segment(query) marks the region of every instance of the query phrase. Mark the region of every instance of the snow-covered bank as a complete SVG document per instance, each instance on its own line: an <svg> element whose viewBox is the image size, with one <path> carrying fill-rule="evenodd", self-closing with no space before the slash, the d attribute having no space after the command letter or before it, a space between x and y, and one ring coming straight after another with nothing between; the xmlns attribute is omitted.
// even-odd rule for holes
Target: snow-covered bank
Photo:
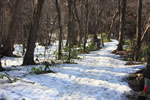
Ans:
<svg viewBox="0 0 150 100"><path fill-rule="evenodd" d="M127 66L123 65L127 62L120 60L120 56L112 54L110 53L115 49L118 42L116 42L118 41L114 40L111 42L105 43L105 48L100 50L91 52L90 54L86 54L80 55L82 59L74 60L79 64L61 64L51 68L52 70L56 72L57 73L51 73L39 75L28 74L28 69L32 67L30 66L26 66L18 67L17 70L14 70L7 72L12 77L18 77L22 79L16 82L11 84L9 83L4 83L8 81L6 80L8 79L0 79L0 96L2 96L8 100L22 100L23 98L26 100L128 100L128 98L124 95L131 93L131 88L129 88L128 83L122 79L128 76L129 73L134 72L145 66L141 65Z"/></svg>

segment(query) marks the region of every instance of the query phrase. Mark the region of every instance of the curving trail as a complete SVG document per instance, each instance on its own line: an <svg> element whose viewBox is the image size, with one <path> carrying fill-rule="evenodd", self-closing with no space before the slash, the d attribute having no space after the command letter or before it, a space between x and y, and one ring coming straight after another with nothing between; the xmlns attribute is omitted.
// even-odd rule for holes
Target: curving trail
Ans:
<svg viewBox="0 0 150 100"><path fill-rule="evenodd" d="M24 77L22 76L27 73L27 69L28 67L26 66L20 69L20 71L15 71L9 72L10 75L16 77L23 77L22 79L22 80L15 82L17 83L9 84L4 84L0 83L0 95L4 95L7 99L8 100L22 100L23 97L27 100L128 100L128 98L124 95L132 93L132 91L129 87L127 82L125 80L129 73L134 72L144 67L143 65L125 66L125 61L121 60L120 56L112 54L111 55L111 51L115 50L118 42L116 40L112 40L112 42L105 43L105 48L97 51L92 52L89 54L84 54L79 56L84 59L74 60L79 64L62 64L52 68L53 71L58 72L55 74L52 73L40 75L27 75ZM34 83L28 83L23 81L29 81ZM2 81L1 79L0 82Z"/></svg>

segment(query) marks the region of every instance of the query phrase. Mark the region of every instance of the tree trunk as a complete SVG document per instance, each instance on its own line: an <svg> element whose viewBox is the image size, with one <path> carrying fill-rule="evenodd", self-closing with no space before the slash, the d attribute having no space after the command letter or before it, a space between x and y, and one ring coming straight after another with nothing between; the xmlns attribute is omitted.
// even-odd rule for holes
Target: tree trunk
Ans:
<svg viewBox="0 0 150 100"><path fill-rule="evenodd" d="M135 53L135 60L137 61L139 58L139 53L141 46L141 24L142 10L142 0L138 0L138 4L137 17L137 22L136 35L136 49L134 55Z"/></svg>
<svg viewBox="0 0 150 100"><path fill-rule="evenodd" d="M13 13L11 20L8 32L7 38L5 42L4 47L2 49L1 55L6 56L13 56L13 52L14 48L13 46L14 44L14 40L17 28L17 23L21 13L21 9L20 9L23 3L24 2L20 0L16 0L13 11L12 15Z"/></svg>
<svg viewBox="0 0 150 100"><path fill-rule="evenodd" d="M78 41L78 46L81 46L81 41L82 43L81 39L82 41L82 28L81 21L79 17L78 12L76 5L77 5L76 2L76 0L74 0L74 4L75 14L78 24L79 31L78 36L79 39L77 39ZM80 8L83 10L82 7ZM80 5L82 6L82 4ZM82 11L81 10L81 12L82 12Z"/></svg>
<svg viewBox="0 0 150 100"><path fill-rule="evenodd" d="M72 31L72 0L68 0L68 4L69 10L68 8L69 12L68 10L69 14L69 18L68 27L68 39L69 49L69 53L68 60L72 59L71 58L71 46L72 42L71 44Z"/></svg>
<svg viewBox="0 0 150 100"><path fill-rule="evenodd" d="M83 23L84 18L83 13L84 13L83 8L84 10L83 4L83 0L81 2L81 6L80 10L81 10L80 23L80 31L79 42L78 46L79 45L80 47L83 42L82 40L84 36Z"/></svg>
<svg viewBox="0 0 150 100"><path fill-rule="evenodd" d="M4 69L1 64L1 57L0 60L0 72L3 71L4 71Z"/></svg>
<svg viewBox="0 0 150 100"><path fill-rule="evenodd" d="M61 12L58 2L58 0L56 0L56 7L58 15L59 29L60 33L59 34L59 43L58 56L59 61L60 60L62 55L61 48L62 50L62 44L61 46L62 40L62 27L61 16Z"/></svg>
<svg viewBox="0 0 150 100"><path fill-rule="evenodd" d="M147 65L145 70L144 77L149 78L150 78L150 35L149 33L149 37L148 44L149 42L148 47L149 45L148 50L147 56L148 55L147 61Z"/></svg>
<svg viewBox="0 0 150 100"><path fill-rule="evenodd" d="M58 16L56 16L54 22L50 31L50 34L48 38L49 38L48 43L49 46L51 44L51 40L53 33L54 28L57 20Z"/></svg>
<svg viewBox="0 0 150 100"><path fill-rule="evenodd" d="M23 25L23 31L22 42L23 48L22 55L26 54L25 53L26 45L25 33L26 35L27 33L26 25Z"/></svg>
<svg viewBox="0 0 150 100"><path fill-rule="evenodd" d="M122 2L122 12L120 21L120 25L119 38L119 43L117 49L117 51L119 51L123 50L123 46L124 36L125 22L126 6L126 2L128 1L124 0Z"/></svg>
<svg viewBox="0 0 150 100"><path fill-rule="evenodd" d="M88 4L89 6L88 2L89 4L88 0L86 0L86 15L85 28L84 38L84 42L83 47L85 52L86 50L86 46L88 35L88 20L89 16L88 15L89 11Z"/></svg>
<svg viewBox="0 0 150 100"><path fill-rule="evenodd" d="M121 0L118 0L118 4L119 16L119 20L121 17Z"/></svg>
<svg viewBox="0 0 150 100"><path fill-rule="evenodd" d="M38 4L37 2L36 6L34 10L33 21L31 24L29 36L27 46L27 50L24 57L23 65L34 65L35 64L34 59L34 53L35 45L37 38L37 34L39 26L40 19L42 8L44 1L45 0L38 0Z"/></svg>
<svg viewBox="0 0 150 100"><path fill-rule="evenodd" d="M110 39L110 38L112 31L113 26L116 18L119 12L119 10L117 10L113 16L112 23L111 22L110 28L108 32L107 38Z"/></svg>
<svg viewBox="0 0 150 100"><path fill-rule="evenodd" d="M104 43L103 38L103 34L101 32L101 40L102 46L104 49Z"/></svg>

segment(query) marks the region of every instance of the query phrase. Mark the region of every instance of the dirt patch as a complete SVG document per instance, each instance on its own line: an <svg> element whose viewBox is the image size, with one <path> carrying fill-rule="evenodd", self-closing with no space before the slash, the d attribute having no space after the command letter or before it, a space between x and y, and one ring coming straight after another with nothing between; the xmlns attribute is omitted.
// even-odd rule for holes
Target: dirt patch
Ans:
<svg viewBox="0 0 150 100"><path fill-rule="evenodd" d="M128 53L130 53L124 50L120 51L115 50L111 52L114 54L117 54L123 56L128 56Z"/></svg>
<svg viewBox="0 0 150 100"><path fill-rule="evenodd" d="M121 51L114 50L112 53L118 55L120 55L123 59L124 60L128 62L124 65L137 65L145 63L143 62L138 62L134 61L133 57L131 56L133 56L132 53L133 52L123 50Z"/></svg>
<svg viewBox="0 0 150 100"><path fill-rule="evenodd" d="M135 91L136 91L136 94L132 95L131 95L128 97L132 100L139 100L139 97L138 96L143 94L144 83L143 72L144 74L144 69L143 69L139 71L138 71L135 73L130 74L128 77L128 83L131 88Z"/></svg>
<svg viewBox="0 0 150 100"><path fill-rule="evenodd" d="M126 61L133 61L132 56L133 56L131 52L125 50L119 51L115 50L111 53L118 55L119 55Z"/></svg>
<svg viewBox="0 0 150 100"><path fill-rule="evenodd" d="M129 61L124 65L136 65L143 64L143 62L137 62L133 61Z"/></svg>
<svg viewBox="0 0 150 100"><path fill-rule="evenodd" d="M139 95L142 95L143 93L144 83L143 72L144 74L144 69L141 70L134 73L132 73L128 76L127 81L128 79L128 83L131 89L132 88L135 92L133 94L129 95L126 96L131 100L146 100L144 99L139 99ZM132 56L133 55L129 52L124 50L122 51L118 51L116 50L111 53L119 55L126 61L129 61L124 65L134 65L143 64L143 62L137 62L133 61Z"/></svg>

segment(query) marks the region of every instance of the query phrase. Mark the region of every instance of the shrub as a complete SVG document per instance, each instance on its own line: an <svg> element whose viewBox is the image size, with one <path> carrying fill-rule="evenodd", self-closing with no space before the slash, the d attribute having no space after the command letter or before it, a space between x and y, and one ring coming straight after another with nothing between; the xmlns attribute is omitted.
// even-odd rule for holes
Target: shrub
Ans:
<svg viewBox="0 0 150 100"><path fill-rule="evenodd" d="M83 48L79 48L78 51L79 54L88 53L89 53L89 51L86 47L85 52Z"/></svg>
<svg viewBox="0 0 150 100"><path fill-rule="evenodd" d="M147 54L147 49L149 48L145 45L142 45L140 51L139 52L139 56L138 61L140 61L145 62L147 57L146 58ZM123 48L127 51L132 53L132 55L130 55L132 59L136 59L134 58L135 56L135 52L136 46L130 46Z"/></svg>
<svg viewBox="0 0 150 100"><path fill-rule="evenodd" d="M77 49L76 48L72 48L71 53L71 58L74 59L79 59L78 55L79 53Z"/></svg>
<svg viewBox="0 0 150 100"><path fill-rule="evenodd" d="M42 73L42 67L36 68L32 67L31 70L32 73L38 74Z"/></svg>
<svg viewBox="0 0 150 100"><path fill-rule="evenodd" d="M69 52L69 48L70 47L66 46L63 48L64 52Z"/></svg>
<svg viewBox="0 0 150 100"><path fill-rule="evenodd" d="M52 72L50 69L51 64L49 62L45 61L46 62L42 62L42 65L44 65L44 68L41 67L43 66L37 67L39 68L32 67L31 69L31 73L40 74L48 72Z"/></svg>
<svg viewBox="0 0 150 100"><path fill-rule="evenodd" d="M107 34L104 32L102 33L101 33L103 37L103 42L109 42L111 41L107 38ZM101 35L100 36L101 38Z"/></svg>
<svg viewBox="0 0 150 100"><path fill-rule="evenodd" d="M45 66L44 71L47 71L48 70L49 72L51 64L49 62L45 61L46 62L41 63Z"/></svg>
<svg viewBox="0 0 150 100"><path fill-rule="evenodd" d="M145 62L147 57L147 51L148 47L144 45L142 45L140 50L139 53L139 57L138 61L142 61Z"/></svg>
<svg viewBox="0 0 150 100"><path fill-rule="evenodd" d="M87 47L88 51L93 51L97 50L96 44L90 43L89 43Z"/></svg>
<svg viewBox="0 0 150 100"><path fill-rule="evenodd" d="M5 71L5 74L0 75L0 79L4 79L5 76L10 82L11 83L15 82L16 79L12 80L9 75L9 73L8 75Z"/></svg>
<svg viewBox="0 0 150 100"><path fill-rule="evenodd" d="M71 59L79 59L78 55L79 53L78 49L76 47L72 47L74 48L71 48ZM64 53L63 51L62 55L61 60L66 60L64 61L68 60L69 52L69 48L67 46L63 48ZM59 52L55 51L52 53L54 54L56 59L58 59L58 53Z"/></svg>
<svg viewBox="0 0 150 100"><path fill-rule="evenodd" d="M125 44L126 45L130 45L131 43L132 42L128 39L125 39L124 45Z"/></svg>

